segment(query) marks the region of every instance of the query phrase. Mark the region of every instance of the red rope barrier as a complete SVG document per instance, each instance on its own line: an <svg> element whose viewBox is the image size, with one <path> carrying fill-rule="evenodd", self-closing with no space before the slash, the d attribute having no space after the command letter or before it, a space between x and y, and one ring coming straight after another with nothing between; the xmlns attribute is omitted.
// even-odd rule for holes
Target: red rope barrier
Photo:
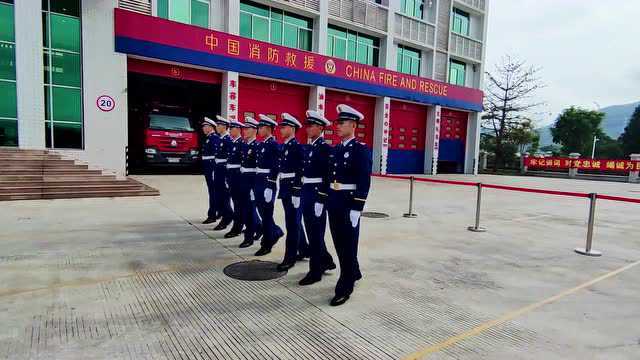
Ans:
<svg viewBox="0 0 640 360"><path fill-rule="evenodd" d="M636 198L632 198L620 197L616 196L602 195L598 194L597 197L599 199L624 202L635 203L639 203L640 205L640 199Z"/></svg>
<svg viewBox="0 0 640 360"><path fill-rule="evenodd" d="M584 198L589 197L589 194L585 193L570 192L562 191L550 190L527 188L523 188L510 186L487 184L481 184L485 188L489 188L505 190L510 191L527 192L532 193L536 193L552 195L565 196L576 197L580 197Z"/></svg>

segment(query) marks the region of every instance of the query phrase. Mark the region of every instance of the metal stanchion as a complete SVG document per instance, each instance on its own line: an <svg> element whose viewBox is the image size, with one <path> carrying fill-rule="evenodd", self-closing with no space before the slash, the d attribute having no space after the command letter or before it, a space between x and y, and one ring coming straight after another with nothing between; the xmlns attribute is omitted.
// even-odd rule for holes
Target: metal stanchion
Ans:
<svg viewBox="0 0 640 360"><path fill-rule="evenodd" d="M586 248L576 248L574 251L579 254L589 256L601 256L602 252L592 249L593 231L594 224L595 220L595 211L597 196L596 192L589 194L590 202L588 225L587 237L586 244Z"/></svg>
<svg viewBox="0 0 640 360"><path fill-rule="evenodd" d="M409 208L408 213L403 214L404 217L409 218L415 218L419 215L413 213L413 201L414 183L415 179L413 175L410 178L410 189Z"/></svg>
<svg viewBox="0 0 640 360"><path fill-rule="evenodd" d="M477 200L476 211L475 224L474 226L470 226L469 225L468 230L474 232L486 232L486 228L480 227L480 218L481 206L482 188L482 184L478 182L477 187Z"/></svg>

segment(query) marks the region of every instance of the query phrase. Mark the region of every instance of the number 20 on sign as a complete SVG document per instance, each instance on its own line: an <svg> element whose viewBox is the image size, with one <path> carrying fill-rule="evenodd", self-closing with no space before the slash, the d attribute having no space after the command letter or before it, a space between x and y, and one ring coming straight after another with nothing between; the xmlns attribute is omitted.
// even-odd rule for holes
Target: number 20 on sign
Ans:
<svg viewBox="0 0 640 360"><path fill-rule="evenodd" d="M113 110L115 106L115 102L113 98L107 95L102 95L97 98L96 103L97 106L101 111L108 112Z"/></svg>

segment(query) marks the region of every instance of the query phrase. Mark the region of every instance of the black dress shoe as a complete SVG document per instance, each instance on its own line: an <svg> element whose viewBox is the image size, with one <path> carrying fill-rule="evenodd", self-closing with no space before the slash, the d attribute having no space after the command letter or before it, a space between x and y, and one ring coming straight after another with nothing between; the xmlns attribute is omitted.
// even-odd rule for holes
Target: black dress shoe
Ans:
<svg viewBox="0 0 640 360"><path fill-rule="evenodd" d="M344 295L335 295L333 299L330 301L330 305L333 306L339 306L345 303L350 297L349 293Z"/></svg>
<svg viewBox="0 0 640 360"><path fill-rule="evenodd" d="M331 270L337 269L336 268L336 267L335 263L331 262L332 263L327 264L323 267L324 269L324 271Z"/></svg>
<svg viewBox="0 0 640 360"><path fill-rule="evenodd" d="M315 283L321 281L321 275L317 275L309 273L307 273L307 274L304 278L299 281L299 285L304 286L310 285Z"/></svg>
<svg viewBox="0 0 640 360"><path fill-rule="evenodd" d="M222 220L216 227L215 226L213 230L216 231L224 230L230 223L230 221L226 221Z"/></svg>
<svg viewBox="0 0 640 360"><path fill-rule="evenodd" d="M269 254L271 252L271 248L266 247L262 247L253 255L258 256L263 256Z"/></svg>
<svg viewBox="0 0 640 360"><path fill-rule="evenodd" d="M242 233L235 231L230 231L224 235L224 238L231 238L239 236Z"/></svg>
<svg viewBox="0 0 640 360"><path fill-rule="evenodd" d="M201 223L203 224L210 224L215 222L217 220L214 218L208 218Z"/></svg>
<svg viewBox="0 0 640 360"><path fill-rule="evenodd" d="M296 262L283 262L277 266L277 270L281 272L286 271L294 267L295 263Z"/></svg>
<svg viewBox="0 0 640 360"><path fill-rule="evenodd" d="M252 246L254 242L251 240L248 241L246 240L242 242L239 246L239 248L244 248Z"/></svg>

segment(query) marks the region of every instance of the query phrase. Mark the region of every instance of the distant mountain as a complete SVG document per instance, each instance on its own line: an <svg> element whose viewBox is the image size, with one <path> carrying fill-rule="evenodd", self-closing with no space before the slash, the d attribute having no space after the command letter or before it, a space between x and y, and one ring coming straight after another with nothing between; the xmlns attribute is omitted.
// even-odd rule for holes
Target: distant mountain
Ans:
<svg viewBox="0 0 640 360"><path fill-rule="evenodd" d="M602 128L606 134L615 139L621 135L636 107L640 105L640 101L634 103L622 105L617 105L606 107L599 110L606 114L602 124ZM550 131L551 125L538 129L540 136L540 146L544 146L552 144L553 142L552 136Z"/></svg>

